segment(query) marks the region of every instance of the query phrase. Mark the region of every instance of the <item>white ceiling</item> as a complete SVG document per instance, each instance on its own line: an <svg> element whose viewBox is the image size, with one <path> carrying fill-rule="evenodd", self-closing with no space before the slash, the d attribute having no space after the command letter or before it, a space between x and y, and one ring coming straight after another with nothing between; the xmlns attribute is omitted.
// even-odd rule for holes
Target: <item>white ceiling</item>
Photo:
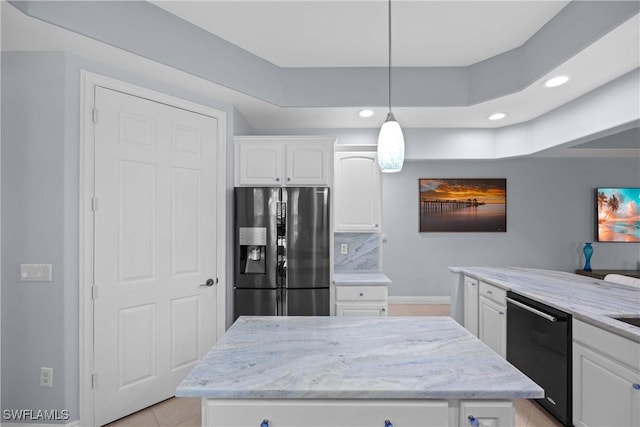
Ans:
<svg viewBox="0 0 640 427"><path fill-rule="evenodd" d="M386 66L388 62L388 6L386 0L338 1L334 0L262 1L192 1L152 1L158 6L236 45L281 67L357 67ZM520 46L560 11L570 1L424 1L395 0L391 3L393 66L467 66Z"/></svg>
<svg viewBox="0 0 640 427"><path fill-rule="evenodd" d="M168 11L281 67L304 67L387 66L387 4L385 0L259 1L232 0L174 1L152 2ZM393 66L447 66L471 64L520 46L557 14L569 2L563 1L423 1L392 0ZM635 69L640 66L640 15L635 16L574 54L538 80L518 92L468 106L447 107L417 106L394 106L393 110L404 128L498 128L528 121L547 113ZM193 89L234 105L254 129L378 128L386 116L387 106L373 106L374 116L363 120L356 113L365 106L283 107L256 97L192 75L187 78L184 72L30 17L2 1L2 50L64 50L103 62L116 64L125 62L138 72L170 81L190 81ZM570 74L571 82L553 91L542 87L541 80L557 73ZM509 115L503 121L489 122L487 116L497 111L504 111ZM378 86L386 87L386 79Z"/></svg>

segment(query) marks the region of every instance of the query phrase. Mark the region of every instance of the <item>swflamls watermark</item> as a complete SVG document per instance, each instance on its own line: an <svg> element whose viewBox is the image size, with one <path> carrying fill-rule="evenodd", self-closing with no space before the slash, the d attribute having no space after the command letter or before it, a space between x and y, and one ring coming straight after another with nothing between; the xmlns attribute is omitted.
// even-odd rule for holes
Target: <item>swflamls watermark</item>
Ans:
<svg viewBox="0 0 640 427"><path fill-rule="evenodd" d="M5 409L2 413L3 420L8 421L64 421L69 420L70 416L69 410L64 409L60 410L56 409L46 410L18 409Z"/></svg>

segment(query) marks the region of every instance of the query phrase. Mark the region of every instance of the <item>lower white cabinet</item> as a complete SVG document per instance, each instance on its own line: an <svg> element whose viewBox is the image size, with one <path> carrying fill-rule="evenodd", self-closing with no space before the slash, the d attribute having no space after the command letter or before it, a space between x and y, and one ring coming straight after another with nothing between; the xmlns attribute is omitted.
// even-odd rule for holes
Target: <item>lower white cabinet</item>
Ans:
<svg viewBox="0 0 640 427"><path fill-rule="evenodd" d="M388 286L378 285L376 286L336 286L336 299L335 308L336 316L387 316L388 306Z"/></svg>
<svg viewBox="0 0 640 427"><path fill-rule="evenodd" d="M360 427L385 427L387 421L397 427L428 427L471 426L470 416L478 420L480 426L514 426L514 407L512 401L502 401L392 400L281 400L237 399L203 399L202 418L202 425L209 427L335 427L339 426Z"/></svg>
<svg viewBox="0 0 640 427"><path fill-rule="evenodd" d="M507 331L506 320L506 290L481 281L479 281L479 288L478 309L479 325L478 338L504 358L506 358L506 335Z"/></svg>
<svg viewBox="0 0 640 427"><path fill-rule="evenodd" d="M478 321L479 323L478 315L479 283L477 279L468 276L464 276L464 325L466 329L470 331L473 335L478 336Z"/></svg>
<svg viewBox="0 0 640 427"><path fill-rule="evenodd" d="M573 323L573 421L575 426L584 427L593 427L598 426L617 427L640 426L640 344L575 319Z"/></svg>
<svg viewBox="0 0 640 427"><path fill-rule="evenodd" d="M459 426L468 426L473 425L471 420L477 420L478 426L487 427L510 427L515 425L515 409L512 402L480 401L460 401L459 415Z"/></svg>

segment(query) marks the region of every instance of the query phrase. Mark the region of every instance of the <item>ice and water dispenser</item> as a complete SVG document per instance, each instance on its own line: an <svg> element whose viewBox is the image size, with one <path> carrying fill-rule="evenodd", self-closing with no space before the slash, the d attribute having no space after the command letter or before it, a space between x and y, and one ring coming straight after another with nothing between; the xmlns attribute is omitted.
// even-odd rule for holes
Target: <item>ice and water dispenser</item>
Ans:
<svg viewBox="0 0 640 427"><path fill-rule="evenodd" d="M266 274L266 257L267 231L267 227L239 227L239 234L240 256L240 274Z"/></svg>

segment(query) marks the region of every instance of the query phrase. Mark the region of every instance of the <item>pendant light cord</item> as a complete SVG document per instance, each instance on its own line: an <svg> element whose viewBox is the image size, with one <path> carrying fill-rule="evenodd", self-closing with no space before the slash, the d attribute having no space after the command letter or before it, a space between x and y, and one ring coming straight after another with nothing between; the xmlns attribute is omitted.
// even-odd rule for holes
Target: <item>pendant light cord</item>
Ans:
<svg viewBox="0 0 640 427"><path fill-rule="evenodd" d="M392 52L391 19L391 0L388 0L388 57L389 55L388 62L388 92L389 112L391 112L391 63L392 55L391 50Z"/></svg>

